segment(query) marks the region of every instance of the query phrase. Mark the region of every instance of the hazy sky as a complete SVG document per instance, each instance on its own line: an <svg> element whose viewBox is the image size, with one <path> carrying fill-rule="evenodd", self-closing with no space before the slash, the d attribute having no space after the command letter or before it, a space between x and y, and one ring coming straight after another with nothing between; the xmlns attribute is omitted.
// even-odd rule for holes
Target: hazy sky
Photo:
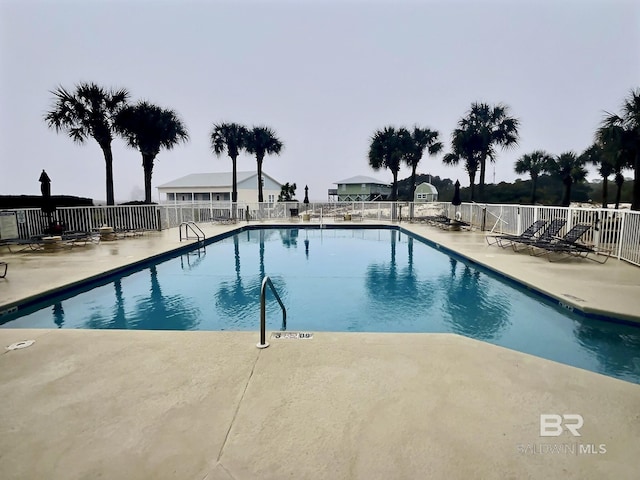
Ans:
<svg viewBox="0 0 640 480"><path fill-rule="evenodd" d="M369 175L390 182L389 171L372 172L366 158L371 134L385 126L426 126L439 131L448 152L451 132L473 101L505 102L521 123L519 147L500 154L495 167L495 181L516 179L512 166L518 157L537 148L556 154L569 150L582 152L590 143L605 110L616 111L631 88L640 87L640 2L611 0L397 1L158 1L54 1L0 0L0 194L40 194L38 178L43 167L52 179L52 193L105 199L105 173L103 155L94 139L81 146L47 128L42 118L52 103L51 91L59 85L70 88L82 80L129 90L134 101L143 99L177 111L189 130L190 142L159 154L153 174L154 199L157 185L196 172L231 171L231 159L212 155L209 136L214 122L238 122L250 126L264 123L274 129L286 146L281 156L266 157L263 169L280 182L296 182L300 200L308 183L312 200L324 200L333 182L355 175ZM143 173L140 154L117 137L113 143L116 200L143 199ZM441 156L424 158L418 171L468 182L464 168L443 166ZM255 160L246 154L239 159L239 170L255 170ZM493 171L489 167L486 180L492 181Z"/></svg>

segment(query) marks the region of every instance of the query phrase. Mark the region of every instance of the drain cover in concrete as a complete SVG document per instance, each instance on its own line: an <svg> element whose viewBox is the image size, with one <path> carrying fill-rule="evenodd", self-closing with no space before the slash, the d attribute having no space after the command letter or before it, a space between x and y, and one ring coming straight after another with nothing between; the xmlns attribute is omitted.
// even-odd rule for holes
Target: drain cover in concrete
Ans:
<svg viewBox="0 0 640 480"><path fill-rule="evenodd" d="M15 350L29 347L35 343L35 340L27 340L26 341L22 341L12 344L5 348L8 350Z"/></svg>
<svg viewBox="0 0 640 480"><path fill-rule="evenodd" d="M271 339L313 339L313 333L309 332L272 332Z"/></svg>

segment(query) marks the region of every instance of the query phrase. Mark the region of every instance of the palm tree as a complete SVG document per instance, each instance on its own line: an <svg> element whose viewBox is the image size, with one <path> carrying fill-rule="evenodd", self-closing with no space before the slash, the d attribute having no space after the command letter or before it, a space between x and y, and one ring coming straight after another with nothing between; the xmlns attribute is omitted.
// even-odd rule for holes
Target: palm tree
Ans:
<svg viewBox="0 0 640 480"><path fill-rule="evenodd" d="M502 104L491 106L485 103L473 102L467 115L458 122L460 128L469 132L471 139L471 143L477 155L480 169L479 190L480 199L484 201L484 189L487 157L493 163L496 159L496 147L499 146L503 149L516 146L519 138L518 134L519 120L509 115L509 107Z"/></svg>
<svg viewBox="0 0 640 480"><path fill-rule="evenodd" d="M415 126L413 130L410 134L410 141L408 145L408 151L404 154L404 159L408 166L412 169L410 185L410 201L413 201L416 187L415 183L417 166L422 158L425 149L427 149L429 155L435 155L441 151L443 146L438 140L439 133L428 128L422 128Z"/></svg>
<svg viewBox="0 0 640 480"><path fill-rule="evenodd" d="M570 205L571 189L573 183L577 183L584 180L588 172L584 167L584 158L579 157L573 152L566 152L559 155L550 163L549 170L553 173L560 177L564 186L564 192L562 202L562 206L567 207Z"/></svg>
<svg viewBox="0 0 640 480"><path fill-rule="evenodd" d="M135 105L131 105L124 108L117 114L115 123L116 129L126 140L129 146L138 149L142 155L142 163L144 171L145 203L151 203L151 180L155 159L161 148L169 150L180 142L186 142L189 138L185 126L174 111L162 108L144 101L140 101Z"/></svg>
<svg viewBox="0 0 640 480"><path fill-rule="evenodd" d="M634 169L634 181L632 203L631 208L634 210L640 210L640 88L631 91L627 99L623 102L621 115L607 113L601 125L599 133L604 129L615 127L619 127L622 133L619 146L619 154L626 159L623 163L627 164Z"/></svg>
<svg viewBox="0 0 640 480"><path fill-rule="evenodd" d="M632 161L630 153L632 152L633 148L630 141L631 137L620 125L603 125L596 131L596 143L600 145L602 150L602 155L608 164L612 164L612 172L614 176L614 181L617 187L615 203L615 208L618 209L620 201L622 188L624 181L623 171L628 168L632 168ZM603 192L605 187L603 183Z"/></svg>
<svg viewBox="0 0 640 480"><path fill-rule="evenodd" d="M284 202L295 201L294 196L295 198L295 193L297 186L295 183L289 184L288 182L281 186L281 192L278 197L278 202Z"/></svg>
<svg viewBox="0 0 640 480"><path fill-rule="evenodd" d="M250 130L246 139L245 147L248 153L256 155L257 165L258 187L258 202L262 204L263 198L262 164L265 154L272 154L279 155L284 147L283 143L279 140L274 130L265 126L254 127Z"/></svg>
<svg viewBox="0 0 640 480"><path fill-rule="evenodd" d="M598 172L603 179L602 192L602 207L607 209L608 199L608 177L612 175L615 167L609 155L607 155L605 150L600 143L594 143L581 154L581 157L585 164L590 164L595 166Z"/></svg>
<svg viewBox="0 0 640 480"><path fill-rule="evenodd" d="M515 172L519 174L529 173L532 181L532 192L531 203L535 205L536 195L536 191L538 176L542 173L548 172L550 164L554 159L545 151L537 150L529 154L525 154L516 161L515 168Z"/></svg>
<svg viewBox="0 0 640 480"><path fill-rule="evenodd" d="M73 93L62 87L51 93L54 95L54 107L46 113L44 118L50 128L54 128L56 132L65 131L75 142L82 144L90 137L96 140L103 152L106 168L106 199L108 205L114 205L113 166L113 158L111 146L114 132L114 117L126 105L129 98L129 93L126 89L114 90L106 90L94 83L79 83Z"/></svg>
<svg viewBox="0 0 640 480"><path fill-rule="evenodd" d="M475 179L479 166L478 152L474 147L474 135L466 129L456 128L452 134L452 152L447 154L443 158L443 163L450 165L457 165L463 160L465 164L465 169L468 173L470 184L471 202L475 197Z"/></svg>
<svg viewBox="0 0 640 480"><path fill-rule="evenodd" d="M410 139L410 134L404 127L397 130L393 126L389 126L377 131L376 131L371 139L368 156L369 160L369 165L376 171L382 168L387 168L392 172L393 178L393 184L391 197L391 201L396 201L398 189L397 179L402 159L403 159L408 151L408 143Z"/></svg>
<svg viewBox="0 0 640 480"><path fill-rule="evenodd" d="M245 149L249 132L247 128L236 123L223 123L219 124L214 124L210 137L212 150L219 158L226 149L228 155L232 160L232 196L231 200L234 205L237 201L237 158L241 150Z"/></svg>

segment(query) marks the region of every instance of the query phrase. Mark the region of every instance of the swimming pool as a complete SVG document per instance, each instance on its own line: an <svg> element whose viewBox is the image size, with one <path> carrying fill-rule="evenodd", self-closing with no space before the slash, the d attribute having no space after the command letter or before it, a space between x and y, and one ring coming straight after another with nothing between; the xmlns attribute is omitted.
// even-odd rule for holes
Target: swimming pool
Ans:
<svg viewBox="0 0 640 480"><path fill-rule="evenodd" d="M390 332L452 332L640 384L640 327L585 318L458 257L448 255L413 236L395 228L365 229L248 228L236 234L178 256L152 264L140 270L109 278L85 291L74 290L2 318L4 328L99 328L199 330L258 330L260 283L266 274L270 276L287 308L289 330L301 331ZM269 301L267 312L268 329L280 330L281 313L276 301Z"/></svg>

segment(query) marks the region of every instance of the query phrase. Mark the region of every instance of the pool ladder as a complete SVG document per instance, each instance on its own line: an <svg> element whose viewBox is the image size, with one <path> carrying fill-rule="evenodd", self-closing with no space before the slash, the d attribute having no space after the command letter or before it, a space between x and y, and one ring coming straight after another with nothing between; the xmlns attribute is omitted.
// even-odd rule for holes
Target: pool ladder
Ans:
<svg viewBox="0 0 640 480"><path fill-rule="evenodd" d="M180 243L183 239L183 232L182 230L184 225L184 239L187 240L189 239L189 229L196 237L199 245L204 243L206 238L204 233L196 223L192 221L182 222L179 227Z"/></svg>
<svg viewBox="0 0 640 480"><path fill-rule="evenodd" d="M269 286L273 294L281 307L283 315L282 326L282 330L286 330L286 309L271 280L269 276L265 276L262 282L260 296L260 343L256 344L257 348L262 349L266 348L270 345L266 340L266 288Z"/></svg>

